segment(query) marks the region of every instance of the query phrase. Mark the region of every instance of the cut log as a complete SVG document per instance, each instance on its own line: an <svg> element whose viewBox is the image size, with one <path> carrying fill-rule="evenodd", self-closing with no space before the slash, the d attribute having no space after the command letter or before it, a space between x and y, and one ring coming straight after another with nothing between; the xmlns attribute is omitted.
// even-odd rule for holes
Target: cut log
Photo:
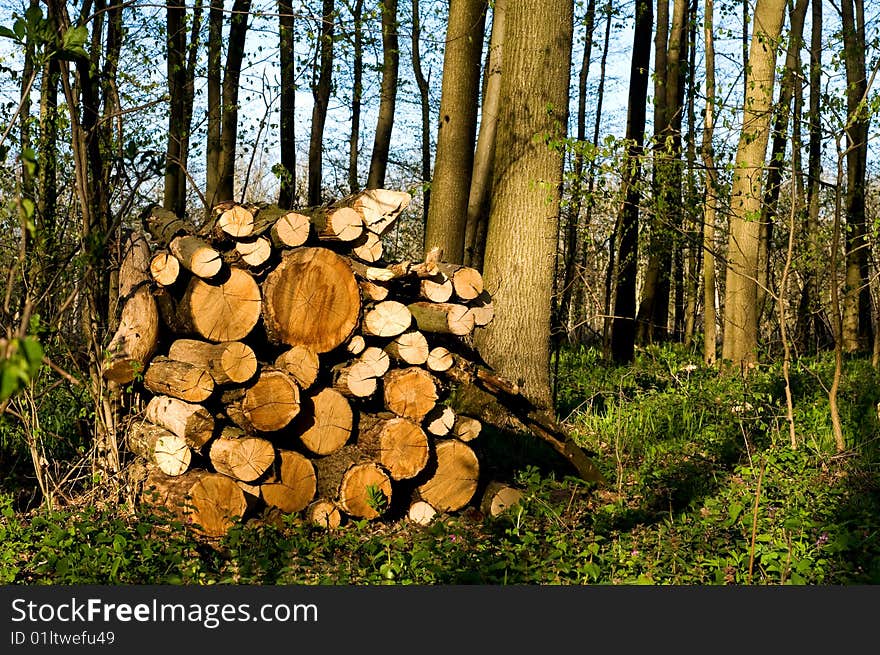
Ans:
<svg viewBox="0 0 880 655"><path fill-rule="evenodd" d="M319 527L327 529L334 529L340 527L343 517L342 513L337 505L332 501L325 499L319 499L310 504L306 509L306 515L309 522Z"/></svg>
<svg viewBox="0 0 880 655"><path fill-rule="evenodd" d="M449 406L443 405L436 405L426 416L424 420L425 430L434 437L445 437L452 431L455 421L455 413Z"/></svg>
<svg viewBox="0 0 880 655"><path fill-rule="evenodd" d="M152 279L158 284L162 286L170 286L176 282L180 273L180 264L176 257L169 252L158 252L151 258L149 268Z"/></svg>
<svg viewBox="0 0 880 655"><path fill-rule="evenodd" d="M366 230L358 239L353 242L351 251L352 255L365 262L370 263L374 263L380 260L383 254L383 244L379 236L374 233Z"/></svg>
<svg viewBox="0 0 880 655"><path fill-rule="evenodd" d="M185 440L162 427L145 421L135 421L127 432L126 443L131 452L154 464L165 474L171 476L181 475L189 469L192 461L192 453Z"/></svg>
<svg viewBox="0 0 880 655"><path fill-rule="evenodd" d="M428 301L444 303L450 300L454 290L452 281L442 273L436 276L424 278L420 280L420 293L421 297Z"/></svg>
<svg viewBox="0 0 880 655"><path fill-rule="evenodd" d="M399 369L392 369L383 376L384 407L399 416L419 422L433 409L439 397L438 381L431 373L421 367L408 367Z"/></svg>
<svg viewBox="0 0 880 655"><path fill-rule="evenodd" d="M494 306L488 293L484 291L478 298L468 303L468 312L474 316L474 320L475 326L481 327L489 324L494 319Z"/></svg>
<svg viewBox="0 0 880 655"><path fill-rule="evenodd" d="M274 361L274 367L283 370L293 376L300 388L305 391L316 381L319 370L319 356L306 346L296 345L281 353Z"/></svg>
<svg viewBox="0 0 880 655"><path fill-rule="evenodd" d="M179 476L167 476L156 468L148 474L143 489L143 499L145 504L156 507L164 507L186 525L207 536L218 537L225 535L248 511L248 502L244 492L233 479L221 474L195 469Z"/></svg>
<svg viewBox="0 0 880 655"><path fill-rule="evenodd" d="M423 301L418 301L407 306L420 330L427 332L456 335L461 336L469 335L474 329L475 321L467 306L455 303L438 303Z"/></svg>
<svg viewBox="0 0 880 655"><path fill-rule="evenodd" d="M333 206L343 206L350 207L359 213L364 223L370 231L380 235L388 229L411 202L411 197L409 193L385 189L372 189L362 191L337 201Z"/></svg>
<svg viewBox="0 0 880 655"><path fill-rule="evenodd" d="M169 347L168 358L184 362L206 369L217 385L240 384L250 381L256 373L258 366L256 355L251 347L239 341L212 343L186 338L175 339Z"/></svg>
<svg viewBox="0 0 880 655"><path fill-rule="evenodd" d="M108 357L102 364L102 373L105 379L123 385L133 381L136 375L143 373L148 361L156 351L159 337L159 311L155 300L149 289L149 270L150 254L149 245L142 234L134 233L128 238L119 272L119 302L123 304L119 325L107 347Z"/></svg>
<svg viewBox="0 0 880 655"><path fill-rule="evenodd" d="M271 342L305 346L319 354L327 352L345 342L352 334L359 318L361 302L358 286L347 260L325 248L303 248L286 252L281 261L263 282L263 316L267 335Z"/></svg>
<svg viewBox="0 0 880 655"><path fill-rule="evenodd" d="M386 345L385 350L390 356L399 361L409 365L421 365L426 363L429 355L429 346L426 338L420 331L414 330L402 334Z"/></svg>
<svg viewBox="0 0 880 655"><path fill-rule="evenodd" d="M446 348L442 346L436 346L429 351L426 365L429 370L437 372L443 372L448 370L454 364L454 358L451 352Z"/></svg>
<svg viewBox="0 0 880 655"><path fill-rule="evenodd" d="M437 511L428 503L422 500L416 500L410 504L407 514L407 518L412 522L418 525L425 526L430 524L437 517Z"/></svg>
<svg viewBox="0 0 880 655"><path fill-rule="evenodd" d="M351 406L345 396L333 389L326 388L311 396L304 396L302 400L302 408L296 420L292 432L299 434L299 438L309 451L318 455L327 455L343 447L351 436L354 418Z"/></svg>
<svg viewBox="0 0 880 655"><path fill-rule="evenodd" d="M461 300L468 301L478 298L484 290L483 279L481 274L477 269L465 266L458 266L442 262L438 264L439 270L448 278L452 280L453 287L455 295Z"/></svg>
<svg viewBox="0 0 880 655"><path fill-rule="evenodd" d="M266 473L275 461L275 451L272 443L263 438L246 436L239 438L228 438L222 435L210 442L208 453L211 463L216 471L240 481L250 483L254 482Z"/></svg>
<svg viewBox="0 0 880 655"><path fill-rule="evenodd" d="M353 446L346 446L331 454L314 461L317 474L317 490L318 496L332 500L347 514L356 518L373 519L377 518L389 509L392 501L392 487L391 480L386 471L377 463L366 456Z"/></svg>
<svg viewBox="0 0 880 655"><path fill-rule="evenodd" d="M169 245L170 250L182 266L200 278L207 279L215 277L223 267L223 262L221 254L207 242L200 238L188 235L183 235L174 238Z"/></svg>
<svg viewBox="0 0 880 655"><path fill-rule="evenodd" d="M237 341L247 336L259 322L262 304L259 286L249 273L239 268L228 268L227 273L218 280L207 281L196 277L191 279L179 308L178 314L182 323L188 326L191 331L210 341L216 342Z"/></svg>
<svg viewBox="0 0 880 655"><path fill-rule="evenodd" d="M208 371L203 367L163 356L156 356L150 362L145 373L143 381L144 386L154 394L170 396L192 403L200 403L208 399L213 393L215 384L214 380Z"/></svg>
<svg viewBox="0 0 880 655"><path fill-rule="evenodd" d="M230 419L248 433L261 432L275 432L286 427L300 411L300 390L292 376L282 370L265 367L260 372L255 382L242 389L232 389L222 394L221 398Z"/></svg>
<svg viewBox="0 0 880 655"><path fill-rule="evenodd" d="M365 300L376 302L379 302L387 299L389 294L389 288L382 284L378 284L369 280L360 280L358 283Z"/></svg>
<svg viewBox="0 0 880 655"><path fill-rule="evenodd" d="M372 366L365 362L357 360L348 364L343 363L333 367L333 388L346 396L356 398L365 398L370 396L376 391L378 384L377 377Z"/></svg>
<svg viewBox="0 0 880 655"><path fill-rule="evenodd" d="M482 496L480 507L481 512L485 515L492 517L497 517L508 509L521 503L524 497L522 491L504 483L496 481L492 481L487 486Z"/></svg>
<svg viewBox="0 0 880 655"><path fill-rule="evenodd" d="M270 240L273 246L277 248L294 248L305 244L310 236L311 226L308 216L295 211L281 208L276 205L269 205L260 208L256 214L253 234L266 235Z"/></svg>
<svg viewBox="0 0 880 655"><path fill-rule="evenodd" d="M435 461L429 478L417 487L418 496L440 512L456 511L468 504L472 499L476 491L479 478L479 461L473 450L466 444L455 439L449 439L434 443Z"/></svg>
<svg viewBox="0 0 880 655"><path fill-rule="evenodd" d="M405 304L392 300L385 300L374 305L366 311L363 320L362 331L367 335L382 337L394 337L400 335L409 328L412 323L412 315Z"/></svg>
<svg viewBox="0 0 880 655"><path fill-rule="evenodd" d="M335 208L319 207L320 208L305 209L301 211L308 216L311 223L314 227L317 237L322 240L352 242L361 237L364 231L364 224L360 215L355 211L346 207Z"/></svg>
<svg viewBox="0 0 880 655"><path fill-rule="evenodd" d="M203 406L167 396L154 396L145 407L145 417L147 421L163 427L184 440L189 447L198 452L210 441L214 434L215 424L214 418L208 410Z"/></svg>
<svg viewBox="0 0 880 655"><path fill-rule="evenodd" d="M357 356L361 354L366 349L366 342L363 336L359 335L353 335L346 344L346 349L349 354Z"/></svg>
<svg viewBox="0 0 880 655"><path fill-rule="evenodd" d="M254 214L251 208L232 201L227 201L217 205L212 209L213 221L201 232L207 236L211 236L218 241L248 237L253 233L255 224Z"/></svg>
<svg viewBox="0 0 880 655"><path fill-rule="evenodd" d="M387 282L405 277L410 273L411 264L408 262L401 262L382 267L370 266L355 260L350 260L350 265L353 271L360 279L375 282Z"/></svg>
<svg viewBox="0 0 880 655"><path fill-rule="evenodd" d="M394 481L413 478L423 470L428 463L430 451L428 437L420 426L405 418L396 417L386 418L362 414L357 441L357 445L362 451L382 465Z"/></svg>
<svg viewBox="0 0 880 655"><path fill-rule="evenodd" d="M368 346L361 354L358 358L358 362L363 362L369 366L373 376L380 379L389 370L391 362L389 355L385 350L376 346Z"/></svg>
<svg viewBox="0 0 880 655"><path fill-rule="evenodd" d="M197 231L191 223L172 212L157 205L147 206L142 215L142 224L149 235L161 246L167 247L174 238L180 235L193 234Z"/></svg>
<svg viewBox="0 0 880 655"><path fill-rule="evenodd" d="M452 430L452 436L464 442L472 441L478 437L482 428L482 423L477 419L472 417L460 415L456 415Z"/></svg>
<svg viewBox="0 0 880 655"><path fill-rule="evenodd" d="M280 450L275 465L274 473L267 481L260 485L261 496L268 506L277 508L285 513L295 513L303 510L312 502L315 496L317 485L316 475L314 466L310 460L302 454L289 450Z"/></svg>
<svg viewBox="0 0 880 655"><path fill-rule="evenodd" d="M235 250L242 262L246 265L252 268L258 268L264 265L270 258L272 254L272 245L268 238L262 237L257 237L256 239L245 241L236 241Z"/></svg>

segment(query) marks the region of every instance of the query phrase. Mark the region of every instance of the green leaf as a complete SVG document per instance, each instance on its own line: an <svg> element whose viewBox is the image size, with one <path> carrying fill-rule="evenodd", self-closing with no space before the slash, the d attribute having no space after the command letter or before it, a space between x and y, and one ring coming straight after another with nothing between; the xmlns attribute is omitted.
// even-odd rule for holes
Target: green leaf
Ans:
<svg viewBox="0 0 880 655"><path fill-rule="evenodd" d="M18 389L20 379L17 368L12 362L7 361L2 364L2 372L0 372L0 402L4 401L11 397Z"/></svg>
<svg viewBox="0 0 880 655"><path fill-rule="evenodd" d="M0 27L0 37L9 38L15 40L19 40L14 31L7 27Z"/></svg>
<svg viewBox="0 0 880 655"><path fill-rule="evenodd" d="M81 56L88 56L83 47L88 39L88 32L86 26L82 25L69 29L64 33L62 41L62 50L69 53Z"/></svg>
<svg viewBox="0 0 880 655"><path fill-rule="evenodd" d="M15 35L19 41L24 41L26 34L26 25L25 21L19 18L15 22L13 26L13 31Z"/></svg>
<svg viewBox="0 0 880 655"><path fill-rule="evenodd" d="M37 374L42 364L44 353L42 346L35 337L27 336L20 341L23 354L28 366L28 377L31 378Z"/></svg>
<svg viewBox="0 0 880 655"><path fill-rule="evenodd" d="M42 21L43 17L42 11L40 5L30 5L25 13L25 19L29 25L35 27Z"/></svg>

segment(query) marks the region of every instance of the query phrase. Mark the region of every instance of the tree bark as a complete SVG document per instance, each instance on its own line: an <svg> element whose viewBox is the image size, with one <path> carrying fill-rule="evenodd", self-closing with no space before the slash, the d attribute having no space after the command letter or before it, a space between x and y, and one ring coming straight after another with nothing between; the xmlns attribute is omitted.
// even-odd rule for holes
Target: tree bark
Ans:
<svg viewBox="0 0 880 655"><path fill-rule="evenodd" d="M397 31L398 24L397 19L398 0L385 0L381 1L383 60L379 110L370 167L366 187L371 190L384 187L395 114L399 60L399 51Z"/></svg>
<svg viewBox="0 0 880 655"><path fill-rule="evenodd" d="M323 0L322 9L321 28L319 32L317 49L319 53L314 73L312 86L313 106L308 161L308 192L307 201L310 206L320 205L322 201L321 185L322 181L323 137L331 91L333 63L334 0Z"/></svg>
<svg viewBox="0 0 880 655"><path fill-rule="evenodd" d="M295 106L296 86L294 24L293 5L292 0L278 0L279 22L280 93L279 147L280 151L280 185L278 205L284 209L290 209L294 207L296 196L296 171Z"/></svg>

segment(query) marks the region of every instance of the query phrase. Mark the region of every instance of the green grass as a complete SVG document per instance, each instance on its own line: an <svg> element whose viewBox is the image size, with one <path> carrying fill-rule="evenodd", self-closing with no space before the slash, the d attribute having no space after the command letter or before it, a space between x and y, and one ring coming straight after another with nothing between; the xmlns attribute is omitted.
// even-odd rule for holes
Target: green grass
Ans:
<svg viewBox="0 0 880 655"><path fill-rule="evenodd" d="M653 348L642 352L631 367L606 367L593 350L567 351L560 362L559 413L609 481L601 488L577 480L558 462L533 448L536 439L504 437L489 431L479 438L488 472L507 475L526 491L523 504L492 520L470 509L420 528L402 521L351 522L335 532L311 527L296 516L267 515L236 528L219 543L203 544L182 527L159 517L124 518L117 512L92 509L21 514L14 512L11 492L0 496L0 583L11 584L457 584L880 584L880 493L877 403L880 399L880 375L865 360L847 360L840 395L841 417L849 450L834 453L826 392L834 369L831 357L800 360L791 371L799 449L790 448L780 366L761 366L746 380L704 369L695 358L671 348Z"/></svg>

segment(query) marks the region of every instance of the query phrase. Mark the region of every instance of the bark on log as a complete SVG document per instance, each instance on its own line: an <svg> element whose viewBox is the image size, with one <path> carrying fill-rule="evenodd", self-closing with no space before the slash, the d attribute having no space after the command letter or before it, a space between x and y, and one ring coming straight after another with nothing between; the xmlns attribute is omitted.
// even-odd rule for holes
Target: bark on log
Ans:
<svg viewBox="0 0 880 655"><path fill-rule="evenodd" d="M157 347L159 336L159 314L157 304L149 288L149 268L150 254L149 245L142 235L134 234L126 241L125 252L119 272L119 300L123 305L119 325L107 348L109 357L102 363L102 373L105 379L121 385L131 382L138 373L142 373Z"/></svg>
<svg viewBox="0 0 880 655"><path fill-rule="evenodd" d="M128 449L148 462L155 464L164 474L171 476L177 476L186 472L190 467L192 460L192 453L185 440L162 427L145 421L136 421L130 427L126 436L126 442Z"/></svg>
<svg viewBox="0 0 880 655"><path fill-rule="evenodd" d="M208 399L214 391L215 382L212 376L204 367L181 361L164 356L156 356L150 362L144 375L143 383L146 388L154 394L170 396L192 403L200 403Z"/></svg>
<svg viewBox="0 0 880 655"><path fill-rule="evenodd" d="M470 334L474 330L475 320L473 314L469 313L469 308L465 305L454 303L439 303L420 301L408 305L409 310L414 318L420 330L427 332L465 336Z"/></svg>
<svg viewBox="0 0 880 655"><path fill-rule="evenodd" d="M258 365L256 355L251 347L239 341L232 341L217 343L211 343L193 339L181 338L175 340L169 347L168 358L188 363L208 370L216 385L241 384L251 380L257 371Z"/></svg>
<svg viewBox="0 0 880 655"><path fill-rule="evenodd" d="M148 403L145 409L145 416L146 420L162 427L183 439L189 447L198 452L210 441L214 434L215 424L214 418L208 410L200 405L187 402L176 398L165 396L154 396Z"/></svg>
<svg viewBox="0 0 880 655"><path fill-rule="evenodd" d="M247 514L248 502L244 492L233 479L218 473L209 472L205 470L193 469L180 476L168 476L155 468L148 475L143 488L143 499L145 504L165 508L185 524L210 537L224 536L232 526Z"/></svg>
<svg viewBox="0 0 880 655"><path fill-rule="evenodd" d="M234 423L249 433L260 432L265 433L276 432L286 427L300 411L300 390L292 376L281 370L266 367L261 370L255 382L242 389L233 389L222 394L221 399L224 404L227 415Z"/></svg>
<svg viewBox="0 0 880 655"><path fill-rule="evenodd" d="M354 419L352 408L345 396L333 389L325 388L316 394L303 397L301 410L290 431L295 433L309 451L317 455L327 455L343 447L351 436Z"/></svg>
<svg viewBox="0 0 880 655"><path fill-rule="evenodd" d="M316 475L314 465L308 458L301 454L290 450L280 450L276 461L274 473L267 481L260 485L261 496L268 506L277 508L285 513L293 513L301 511L307 507L314 499L317 487Z"/></svg>
<svg viewBox="0 0 880 655"><path fill-rule="evenodd" d="M439 397L438 380L430 373L421 367L407 367L399 369L391 369L383 378L384 382L383 386L384 402L385 408L397 415L419 423L435 405Z"/></svg>
<svg viewBox="0 0 880 655"><path fill-rule="evenodd" d="M361 415L357 445L362 451L382 465L393 480L411 479L420 473L428 463L430 452L430 445L427 436L420 426L410 420L390 415L390 417L370 415Z"/></svg>
<svg viewBox="0 0 880 655"><path fill-rule="evenodd" d="M142 215L142 222L147 233L161 246L167 247L174 238L180 235L195 234L196 230L192 224L174 213L159 206L148 206Z"/></svg>
<svg viewBox="0 0 880 655"><path fill-rule="evenodd" d="M392 497L392 486L390 477L380 465L363 454L355 447L350 445L344 447L325 457L315 460L317 476L318 496L334 501L346 514L354 517L368 519L376 519L390 508Z"/></svg>
<svg viewBox="0 0 880 655"><path fill-rule="evenodd" d="M469 503L475 494L479 480L480 462L473 450L466 444L455 439L450 439L435 443L435 461L429 478L416 489L419 497L441 512L457 511Z"/></svg>
<svg viewBox="0 0 880 655"><path fill-rule="evenodd" d="M178 314L182 323L188 326L189 330L212 342L238 341L249 335L260 319L262 303L259 286L248 272L238 268L229 268L227 274L216 280L208 281L195 277L191 279L178 310Z"/></svg>
<svg viewBox="0 0 880 655"><path fill-rule="evenodd" d="M210 442L208 449L208 455L212 465L217 472L243 482L251 483L257 480L266 473L275 461L275 451L272 443L265 439L257 437L228 438L222 435Z"/></svg>
<svg viewBox="0 0 880 655"><path fill-rule="evenodd" d="M302 248L285 253L281 261L263 283L263 317L267 335L272 342L305 346L319 354L330 351L346 341L352 334L359 318L361 302L358 285L346 260L326 248Z"/></svg>

